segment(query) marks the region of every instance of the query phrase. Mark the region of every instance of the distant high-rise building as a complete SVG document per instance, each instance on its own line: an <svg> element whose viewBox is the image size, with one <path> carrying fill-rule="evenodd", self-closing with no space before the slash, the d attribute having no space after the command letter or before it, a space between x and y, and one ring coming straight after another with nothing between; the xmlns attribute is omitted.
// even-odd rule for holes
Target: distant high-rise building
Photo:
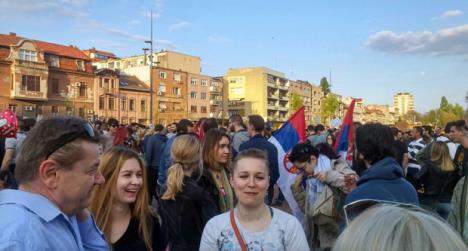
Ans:
<svg viewBox="0 0 468 251"><path fill-rule="evenodd" d="M401 92L403 93L398 93L394 96L393 101L395 112L396 113L401 116L406 114L409 112L414 110L414 102L413 95L407 92Z"/></svg>

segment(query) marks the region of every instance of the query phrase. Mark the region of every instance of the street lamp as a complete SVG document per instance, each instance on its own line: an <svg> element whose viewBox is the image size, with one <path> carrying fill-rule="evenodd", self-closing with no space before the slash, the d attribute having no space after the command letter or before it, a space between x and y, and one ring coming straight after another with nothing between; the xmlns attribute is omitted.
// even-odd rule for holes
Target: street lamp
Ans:
<svg viewBox="0 0 468 251"><path fill-rule="evenodd" d="M144 42L150 44L150 57L149 55L150 63L150 107L149 124L152 125L153 123L153 76L152 72L153 62L153 20L152 9L151 12L151 30L150 34L151 34L150 40L147 40Z"/></svg>

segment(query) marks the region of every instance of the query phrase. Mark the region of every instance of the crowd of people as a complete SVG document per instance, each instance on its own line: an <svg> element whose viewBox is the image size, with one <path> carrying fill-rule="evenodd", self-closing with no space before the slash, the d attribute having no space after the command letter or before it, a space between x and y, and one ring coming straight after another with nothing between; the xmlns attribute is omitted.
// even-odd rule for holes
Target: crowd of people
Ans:
<svg viewBox="0 0 468 251"><path fill-rule="evenodd" d="M307 127L307 140L296 144L288 154L297 172L290 188L293 198L303 213L303 218L291 214L282 192L277 185L281 173L276 146L267 140L274 132L260 115L250 115L246 121L239 115L233 115L225 125L212 118L202 119L195 123L186 119L165 126L158 124L150 128L138 124L122 125L115 119L90 122L74 117L52 117L37 122L32 119L20 119L16 138L0 138L0 229L0 250L269 250L468 250L468 178L468 110L464 120L448 122L444 129L423 126L404 131L377 123L364 124L354 123L354 151L352 164L333 150L340 130L319 125Z"/></svg>

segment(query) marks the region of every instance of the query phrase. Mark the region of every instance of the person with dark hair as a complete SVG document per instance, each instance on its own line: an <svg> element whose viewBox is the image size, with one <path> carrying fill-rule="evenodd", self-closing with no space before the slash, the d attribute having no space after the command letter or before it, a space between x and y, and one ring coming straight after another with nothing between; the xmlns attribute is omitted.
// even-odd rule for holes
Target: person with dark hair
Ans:
<svg viewBox="0 0 468 251"><path fill-rule="evenodd" d="M412 129L411 134L413 141L409 143L408 148L408 167L406 177L409 182L414 185L416 189L418 189L416 186L413 176L419 171L421 167L419 162L416 157L419 152L424 148L426 147L426 143L424 141L422 137L423 133L423 131L422 127L417 126Z"/></svg>
<svg viewBox="0 0 468 251"><path fill-rule="evenodd" d="M206 118L208 119L204 120L202 127L204 133L205 133L209 130L213 128L218 128L218 123L216 119L214 118Z"/></svg>
<svg viewBox="0 0 468 251"><path fill-rule="evenodd" d="M291 186L291 191L295 199L305 215L304 222L304 226L309 246L311 250L331 248L338 235L338 221L327 217L314 215L314 211L319 205L318 199L325 191L329 186L341 190L344 194L350 189L351 182L347 183L345 177L348 176L354 176L355 182L356 173L348 167L345 161L337 156L329 146L325 143L319 144L321 151L307 143L300 143L294 146L289 156L289 159L299 171L294 182ZM334 201L334 198L329 199Z"/></svg>
<svg viewBox="0 0 468 251"><path fill-rule="evenodd" d="M394 157L394 138L391 129L387 126L382 125L378 124L367 124L360 127L356 130L356 146L358 158L362 159L367 169L363 173L357 183L357 187L347 195L345 202L347 204L363 199L369 199L391 201L414 204L419 205L418 197L415 189L404 177L403 171Z"/></svg>
<svg viewBox="0 0 468 251"><path fill-rule="evenodd" d="M468 163L468 149L464 148L462 145L462 143L465 137L464 132L465 120L457 120L452 123L450 130L450 138L451 138L453 142L460 144L457 148L454 158L455 165L460 169L464 170L468 168L468 165L465 164Z"/></svg>
<svg viewBox="0 0 468 251"><path fill-rule="evenodd" d="M273 199L274 191L274 187L279 177L279 170L277 158L278 158L278 153L276 147L265 138L261 135L265 127L265 122L263 118L259 115L250 115L248 118L248 131L250 138L249 140L240 145L239 151L255 148L262 150L266 152L268 157L270 172L270 186L268 190L267 198L267 204L271 205Z"/></svg>
<svg viewBox="0 0 468 251"><path fill-rule="evenodd" d="M327 137L328 133L325 129L325 128L322 124L318 124L315 128L316 133L312 136L309 136L308 140L312 146L315 146L321 143L326 143L327 141Z"/></svg>
<svg viewBox="0 0 468 251"><path fill-rule="evenodd" d="M145 147L146 151L145 154L145 158L148 170L147 175L148 185L149 203L151 203L154 195L156 191L157 182L156 181L158 177L158 172L161 161L161 159L165 145L168 139L163 132L164 127L160 124L156 124L154 128L155 134L149 137L145 143Z"/></svg>
<svg viewBox="0 0 468 251"><path fill-rule="evenodd" d="M397 161L400 165L404 171L404 173L406 173L408 162L408 148L406 144L399 139L399 134L401 134L401 130L400 132L399 129L395 127L391 127L390 129L392 130L393 136L394 137L395 157Z"/></svg>
<svg viewBox="0 0 468 251"><path fill-rule="evenodd" d="M158 173L157 183L159 192L162 192L162 189L165 184L167 175L167 171L171 164L171 148L175 138L176 137L168 138L168 139L163 149L162 155L160 161ZM186 119L181 119L176 125L176 131L177 135L187 134L193 132L193 124L190 120Z"/></svg>
<svg viewBox="0 0 468 251"><path fill-rule="evenodd" d="M231 146L233 151L232 150L232 155L234 159L235 157L239 151L239 148L241 144L249 140L249 136L244 124L242 118L239 114L233 114L229 119L229 131L233 133L232 136L232 142Z"/></svg>
<svg viewBox="0 0 468 251"><path fill-rule="evenodd" d="M105 180L98 168L100 158L98 145L100 140L100 135L89 123L82 119L74 117L53 117L41 121L29 132L20 149L16 163L15 176L19 185L19 190L4 189L0 193L0 228L2 232L0 236L0 250L109 250L106 240L97 227L95 222L88 209L90 205L92 192L95 185L103 184Z"/></svg>
<svg viewBox="0 0 468 251"><path fill-rule="evenodd" d="M21 146L25 139L26 139L29 132L32 129L36 122L36 120L32 118L28 118L24 119L19 119L19 130L16 135L16 138L5 138L5 153L1 164L0 173L0 180L4 180L6 175L6 181L7 186L16 190L17 186L16 181L14 176L15 174L15 169L16 157L18 154Z"/></svg>
<svg viewBox="0 0 468 251"><path fill-rule="evenodd" d="M424 125L422 126L423 132L422 136L424 141L426 144L426 145L432 142L433 138L433 130L431 126L427 125Z"/></svg>

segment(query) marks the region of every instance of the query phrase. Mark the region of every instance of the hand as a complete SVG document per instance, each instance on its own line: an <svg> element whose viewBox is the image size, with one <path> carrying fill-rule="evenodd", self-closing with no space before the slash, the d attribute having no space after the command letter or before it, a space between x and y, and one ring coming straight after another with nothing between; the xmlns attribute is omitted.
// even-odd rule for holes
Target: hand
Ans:
<svg viewBox="0 0 468 251"><path fill-rule="evenodd" d="M322 182L325 182L327 178L327 172L325 171L321 171L323 172L318 172L315 176L316 179Z"/></svg>
<svg viewBox="0 0 468 251"><path fill-rule="evenodd" d="M82 222L88 219L91 215L90 211L86 208L84 209L83 209L76 215L78 222Z"/></svg>
<svg viewBox="0 0 468 251"><path fill-rule="evenodd" d="M300 187L301 184L303 179L304 173L303 171L299 171L296 176L294 185L296 188Z"/></svg>
<svg viewBox="0 0 468 251"><path fill-rule="evenodd" d="M345 187L345 191L349 193L350 192L356 187L356 179L355 175L345 175L344 177Z"/></svg>

